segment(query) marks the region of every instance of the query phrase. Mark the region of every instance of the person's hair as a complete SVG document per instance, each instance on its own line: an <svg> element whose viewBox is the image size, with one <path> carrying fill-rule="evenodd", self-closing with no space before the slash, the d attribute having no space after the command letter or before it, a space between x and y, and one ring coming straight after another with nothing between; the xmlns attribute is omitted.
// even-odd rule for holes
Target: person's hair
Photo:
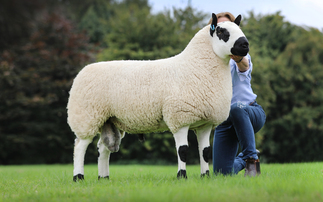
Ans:
<svg viewBox="0 0 323 202"><path fill-rule="evenodd" d="M228 12L223 12L216 14L216 15L218 19L222 17L226 17L232 22L234 22L235 18L235 17L232 13ZM211 24L212 22L212 18L210 19L208 24Z"/></svg>

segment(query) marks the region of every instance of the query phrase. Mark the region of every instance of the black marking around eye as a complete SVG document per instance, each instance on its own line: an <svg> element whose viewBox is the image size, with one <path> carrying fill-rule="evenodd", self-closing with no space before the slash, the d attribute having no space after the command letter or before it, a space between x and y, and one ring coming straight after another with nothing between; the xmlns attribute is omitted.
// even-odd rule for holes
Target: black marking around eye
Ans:
<svg viewBox="0 0 323 202"><path fill-rule="evenodd" d="M219 27L217 27L216 30L216 34L219 39L225 41L223 42L227 42L229 40L230 36L230 34L227 29Z"/></svg>

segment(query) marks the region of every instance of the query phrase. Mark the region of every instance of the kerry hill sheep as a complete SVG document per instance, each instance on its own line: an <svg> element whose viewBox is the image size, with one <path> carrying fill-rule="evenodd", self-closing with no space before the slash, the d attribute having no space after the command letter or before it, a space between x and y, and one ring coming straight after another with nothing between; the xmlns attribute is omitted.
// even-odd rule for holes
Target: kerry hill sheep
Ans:
<svg viewBox="0 0 323 202"><path fill-rule="evenodd" d="M84 158L87 147L97 134L101 134L98 144L99 157L98 162L99 178L109 178L109 161L110 153L118 151L121 140L125 132L133 134L141 134L165 131L171 131L174 136L178 158L178 167L177 178L186 177L186 155L188 147L187 135L189 129L194 130L197 136L199 147L201 170L201 175L209 175L209 170L207 154L210 148L209 140L210 130L228 118L232 93L232 83L229 66L223 63L223 58L231 54L245 56L249 50L249 45L245 36L239 27L241 16L239 15L234 22L225 22L217 24L217 15L212 14L213 22L200 30L193 38L183 52L171 58L149 61L118 61L100 62L88 65L81 70L74 80L71 90L67 107L68 111L68 122L72 130L76 135L74 151L74 181L84 178Z"/></svg>

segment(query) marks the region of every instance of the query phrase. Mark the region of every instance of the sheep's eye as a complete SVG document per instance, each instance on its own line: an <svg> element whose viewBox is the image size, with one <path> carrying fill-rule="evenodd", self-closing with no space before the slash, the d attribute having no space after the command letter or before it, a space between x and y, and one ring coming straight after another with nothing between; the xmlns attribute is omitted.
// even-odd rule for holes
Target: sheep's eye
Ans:
<svg viewBox="0 0 323 202"><path fill-rule="evenodd" d="M223 28L217 27L216 33L218 38L221 40L224 40L222 41L227 42L229 40L230 34L227 29Z"/></svg>

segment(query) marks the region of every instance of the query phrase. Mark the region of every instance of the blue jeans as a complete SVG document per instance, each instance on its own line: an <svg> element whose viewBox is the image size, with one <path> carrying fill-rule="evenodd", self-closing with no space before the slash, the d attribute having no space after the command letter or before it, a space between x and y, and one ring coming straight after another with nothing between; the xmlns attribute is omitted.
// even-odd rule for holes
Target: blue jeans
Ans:
<svg viewBox="0 0 323 202"><path fill-rule="evenodd" d="M255 138L254 134L260 130L263 126L265 122L266 118L265 112L260 105L255 102L250 105L246 105L240 102L231 105L230 113L228 119L219 125L216 129L214 133L213 148L213 169L214 173L231 174L233 173L236 174L243 169L244 169L246 164L245 159L251 158L258 159L256 151ZM241 150L242 150L240 154L236 157L240 143Z"/></svg>

